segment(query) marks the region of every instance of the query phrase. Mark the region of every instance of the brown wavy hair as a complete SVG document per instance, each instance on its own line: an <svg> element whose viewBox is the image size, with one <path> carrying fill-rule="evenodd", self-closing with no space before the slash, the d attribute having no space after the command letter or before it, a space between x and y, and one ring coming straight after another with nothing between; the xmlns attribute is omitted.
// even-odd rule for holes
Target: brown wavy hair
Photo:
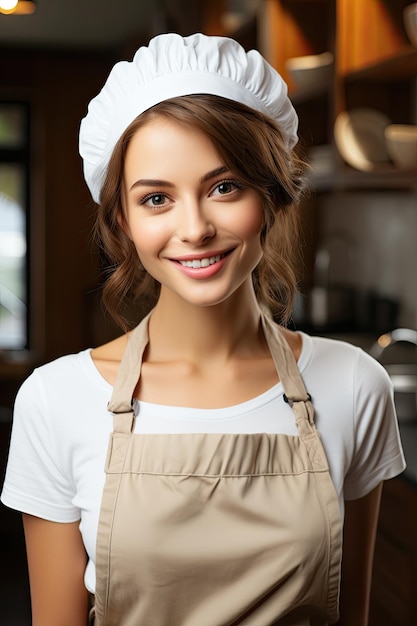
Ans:
<svg viewBox="0 0 417 626"><path fill-rule="evenodd" d="M157 117L163 116L180 124L202 132L211 140L227 168L236 174L245 185L257 191L263 202L264 222L261 234L263 257L253 273L254 286L259 304L267 306L281 323L288 324L297 287L297 274L300 258L299 200L305 188L307 163L298 152L287 148L279 128L272 119L240 103L212 95L192 95L173 98L159 103L136 118L120 138L111 157L101 193L94 232L100 251L104 254L107 276L103 289L103 304L115 321L125 331L131 326L125 313L129 303L139 297L146 300L148 309L155 303L159 292L159 285L146 271L141 264L134 246L119 224L118 216L123 213L122 184L125 156L130 141L139 128Z"/></svg>

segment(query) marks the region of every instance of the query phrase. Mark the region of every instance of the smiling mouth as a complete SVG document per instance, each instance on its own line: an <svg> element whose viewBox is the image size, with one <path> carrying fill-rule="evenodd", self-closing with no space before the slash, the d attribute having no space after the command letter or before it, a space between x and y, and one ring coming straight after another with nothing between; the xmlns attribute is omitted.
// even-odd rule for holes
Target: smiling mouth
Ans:
<svg viewBox="0 0 417 626"><path fill-rule="evenodd" d="M223 258L230 254L233 250L230 250L222 254L208 257L200 258L202 259L179 260L178 263L185 267L196 269L207 267L214 264L218 262Z"/></svg>

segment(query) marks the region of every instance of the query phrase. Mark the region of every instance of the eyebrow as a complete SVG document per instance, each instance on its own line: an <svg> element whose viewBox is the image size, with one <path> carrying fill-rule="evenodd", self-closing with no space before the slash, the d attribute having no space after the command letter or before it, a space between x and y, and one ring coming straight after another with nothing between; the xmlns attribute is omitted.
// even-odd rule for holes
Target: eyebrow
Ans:
<svg viewBox="0 0 417 626"><path fill-rule="evenodd" d="M216 177L229 171L227 167L225 166L221 166L211 171L206 174L200 179L200 183L204 183L215 177Z"/></svg>
<svg viewBox="0 0 417 626"><path fill-rule="evenodd" d="M135 181L130 188L130 191L137 187L145 186L146 187L162 187L173 188L175 185L172 183L159 179L140 179ZM207 173L200 178L200 184L204 183L215 177L225 173L229 171L226 166L221 166Z"/></svg>

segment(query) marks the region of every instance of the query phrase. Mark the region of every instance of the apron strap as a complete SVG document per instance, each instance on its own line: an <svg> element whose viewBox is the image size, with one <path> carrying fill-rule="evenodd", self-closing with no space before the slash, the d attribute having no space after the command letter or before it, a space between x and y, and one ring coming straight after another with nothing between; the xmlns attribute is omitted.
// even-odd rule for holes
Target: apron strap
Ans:
<svg viewBox="0 0 417 626"><path fill-rule="evenodd" d="M279 327L272 319L269 315L263 314L262 321L264 332L274 363L285 392L285 400L291 406L296 402L300 401L305 402L311 400L310 396L307 392L296 361L290 346L281 332Z"/></svg>
<svg viewBox="0 0 417 626"><path fill-rule="evenodd" d="M111 399L108 405L108 410L114 414L114 432L125 433L133 432L134 427L135 415L133 407L133 394L140 377L143 355L149 340L148 331L148 324L151 313L151 311L129 335L127 344L116 378Z"/></svg>
<svg viewBox="0 0 417 626"><path fill-rule="evenodd" d="M302 438L309 437L314 423L314 412L310 397L306 390L295 359L291 349L277 325L268 314L262 312L261 317L264 333L277 371L284 389L284 400L289 403L294 412L298 429ZM140 377L143 355L149 340L148 325L152 310L129 335L127 345L117 374L111 399L108 405L108 410L114 414L114 431L121 433L133 433L135 416L133 405L133 394Z"/></svg>
<svg viewBox="0 0 417 626"><path fill-rule="evenodd" d="M305 442L310 439L317 439L317 434L314 421L314 409L311 401L311 397L306 389L293 353L287 341L283 335L279 327L268 314L262 314L262 322L265 335L277 371L284 390L284 401L287 402L293 411L300 438Z"/></svg>

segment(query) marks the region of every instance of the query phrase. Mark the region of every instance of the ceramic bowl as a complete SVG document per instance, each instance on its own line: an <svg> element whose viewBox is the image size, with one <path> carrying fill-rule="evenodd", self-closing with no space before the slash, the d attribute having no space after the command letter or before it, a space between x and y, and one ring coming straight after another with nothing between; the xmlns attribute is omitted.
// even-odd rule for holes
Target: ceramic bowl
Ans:
<svg viewBox="0 0 417 626"><path fill-rule="evenodd" d="M397 167L404 169L410 169L417 168L417 125L412 125L390 124L385 129L385 139L387 151L390 157Z"/></svg>
<svg viewBox="0 0 417 626"><path fill-rule="evenodd" d="M359 108L341 112L335 120L334 137L337 148L346 163L359 170L366 171L373 171L380 170L385 167L393 167L389 162L384 133L386 126L391 125L391 120L380 111L369 108Z"/></svg>
<svg viewBox="0 0 417 626"><path fill-rule="evenodd" d="M413 46L417 47L417 2L408 6L404 8L403 14L404 26L410 41Z"/></svg>
<svg viewBox="0 0 417 626"><path fill-rule="evenodd" d="M309 55L287 59L286 64L286 68L297 89L309 89L314 88L316 89L325 87L331 83L332 76L333 56L331 52L326 52L316 55Z"/></svg>

